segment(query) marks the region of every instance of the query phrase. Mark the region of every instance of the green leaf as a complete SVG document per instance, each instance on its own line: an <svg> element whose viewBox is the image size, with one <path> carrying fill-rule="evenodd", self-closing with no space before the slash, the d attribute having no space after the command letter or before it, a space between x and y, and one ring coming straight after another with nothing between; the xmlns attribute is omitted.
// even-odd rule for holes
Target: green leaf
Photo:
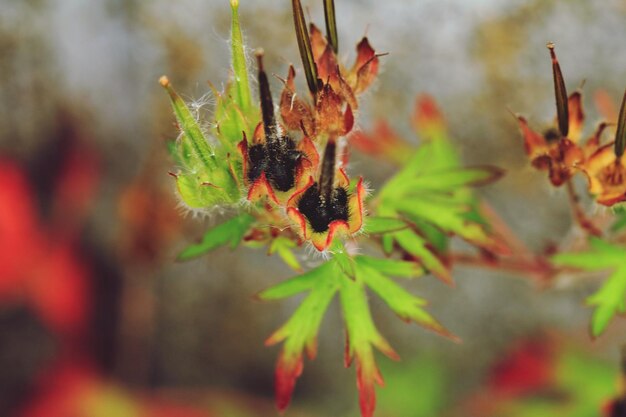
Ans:
<svg viewBox="0 0 626 417"><path fill-rule="evenodd" d="M306 347L310 356L315 356L315 346L317 333L323 317L331 300L339 287L337 276L332 270L326 269L329 264L325 264L307 273L289 281L287 285L279 285L261 293L259 297L264 300L284 298L302 291L311 290L289 320L275 332L270 337L266 343L270 345L286 340L284 349L289 352L300 352ZM314 277L315 281L311 282Z"/></svg>
<svg viewBox="0 0 626 417"><path fill-rule="evenodd" d="M295 248L298 245L292 240L282 236L279 236L272 240L270 245L269 252L270 256L271 255L277 252L280 257L288 266L297 271L301 271L302 268L296 257L293 253L291 249Z"/></svg>
<svg viewBox="0 0 626 417"><path fill-rule="evenodd" d="M392 363L381 363L382 370L388 377L385 382L385 389L380 391L380 398L377 406L379 416L431 417L444 415L444 410L449 409L451 403L452 395L449 388L452 383L454 375L449 371L450 365L440 358L436 356L421 354L407 361L403 359L402 366L397 366Z"/></svg>
<svg viewBox="0 0 626 417"><path fill-rule="evenodd" d="M321 322L329 304L339 287L343 274L332 262L328 262L313 270L284 282L264 291L259 294L259 298L265 300L284 298L308 290L309 292L290 319L266 340L266 345L271 345L284 341L283 345L276 367L276 379L275 384L277 406L280 412L285 409L289 403L297 379L302 372L303 366L302 356L305 351L311 360L316 356L317 344L317 335Z"/></svg>
<svg viewBox="0 0 626 417"><path fill-rule="evenodd" d="M348 354L351 358L358 349L364 349L366 345L372 344L384 353L391 357L397 357L397 355L393 350L389 344L378 331L373 321L369 307L369 303L365 292L363 276L360 275L358 280L344 279L340 281L340 297L345 324L349 339Z"/></svg>
<svg viewBox="0 0 626 417"><path fill-rule="evenodd" d="M616 219L615 221L612 225L611 227L611 231L616 232L618 232L626 228L626 212L622 209L614 211L616 215Z"/></svg>
<svg viewBox="0 0 626 417"><path fill-rule="evenodd" d="M303 274L282 282L274 286L259 293L257 298L264 300L275 300L289 297L305 291L310 290L323 281L326 277L334 275L336 266L331 262L327 262L318 267Z"/></svg>
<svg viewBox="0 0 626 417"><path fill-rule="evenodd" d="M587 304L591 306L598 306L593 313L591 327L592 335L596 337L602 334L615 314L620 313L624 313L625 309L626 285L626 262L622 260L622 266L616 269L614 273L610 275L600 289L587 299Z"/></svg>
<svg viewBox="0 0 626 417"><path fill-rule="evenodd" d="M368 267L386 275L401 277L411 278L420 276L424 274L424 269L414 262L391 259L384 259L361 255L356 258L358 263L363 266Z"/></svg>
<svg viewBox="0 0 626 417"><path fill-rule="evenodd" d="M231 249L237 248L243 237L255 220L254 217L246 213L243 213L219 225L208 230L205 234L201 242L190 246L180 253L177 259L180 261L185 261L205 254L220 246L229 245Z"/></svg>
<svg viewBox="0 0 626 417"><path fill-rule="evenodd" d="M415 229L419 231L419 235L421 236L432 245L434 251L440 253L445 253L448 247L449 239L450 241L448 234L436 225L422 219L416 218L410 218L411 221Z"/></svg>
<svg viewBox="0 0 626 417"><path fill-rule="evenodd" d="M366 222L364 228L365 232L371 234L382 234L397 231L404 229L408 227L407 223L394 217L383 217L371 216L366 218Z"/></svg>
<svg viewBox="0 0 626 417"><path fill-rule="evenodd" d="M390 235L402 249L412 256L418 259L421 264L428 270L443 281L449 284L453 282L449 269L427 241L424 238L412 231L408 230L394 233Z"/></svg>
<svg viewBox="0 0 626 417"><path fill-rule="evenodd" d="M492 167L481 167L479 168L454 168L441 171L432 171L406 181L402 186L405 191L416 193L421 191L452 190L458 187L484 185L494 181L501 177L503 172L500 168Z"/></svg>
<svg viewBox="0 0 626 417"><path fill-rule="evenodd" d="M381 273L366 262L357 262L359 274L365 283L402 319L408 321L413 321L426 328L434 331L446 337L452 337L451 333L447 330L422 308L427 305L426 300L415 296L409 293L393 281Z"/></svg>
<svg viewBox="0 0 626 417"><path fill-rule="evenodd" d="M350 279L355 279L356 275L355 264L354 258L348 253L340 240L335 240L332 245L330 251L333 256L333 261L343 274Z"/></svg>
<svg viewBox="0 0 626 417"><path fill-rule="evenodd" d="M502 170L492 167L461 168L457 152L450 142L445 131L437 127L437 138L421 145L404 168L381 188L375 215L384 218L401 218L409 223L410 228L401 232L388 232L392 237L385 234L382 238L383 247L386 253L391 253L394 241L405 251L419 259L425 267L447 282L451 282L448 269L439 258L435 252L444 252L448 245L449 236L456 235L473 244L496 253L505 252L506 248L488 233L488 224L479 213L477 201L470 187L490 182L502 176Z"/></svg>
<svg viewBox="0 0 626 417"><path fill-rule="evenodd" d="M615 314L625 312L626 286L626 250L622 247L611 244L597 238L591 238L590 242L591 250L587 252L558 254L551 259L555 265L566 266L589 270L602 270L609 269L613 271L598 291L587 298L587 304L596 307L593 313L591 323L591 332L593 337L597 337L605 331Z"/></svg>
<svg viewBox="0 0 626 417"><path fill-rule="evenodd" d="M356 358L357 386L359 390L360 407L362 416L372 416L375 405L375 384L382 385L383 381L377 366L372 345L392 359L400 359L396 353L385 339L378 331L373 321L369 307L363 277L359 273L359 278L354 280L348 279L341 280L340 297L347 337L346 356L345 361L347 366Z"/></svg>
<svg viewBox="0 0 626 417"><path fill-rule="evenodd" d="M270 345L284 341L276 369L276 393L279 411L284 409L289 402L296 380L302 372L302 356L305 351L311 359L315 356L317 335L324 313L335 294L339 292L347 336L346 365L355 358L362 415L371 416L375 401L375 383L382 384L382 379L375 362L373 346L394 360L399 357L377 329L372 318L366 289L367 285L376 293L402 318L413 321L445 336L452 337L433 317L422 308L426 301L407 292L390 279L388 275L412 277L422 273L415 263L389 259L378 259L363 255L351 256L342 245L334 243L330 251L333 256L329 261L312 270L276 285L259 293L258 298L264 300L276 300L309 291L302 303L288 321L270 336L266 343Z"/></svg>
<svg viewBox="0 0 626 417"><path fill-rule="evenodd" d="M552 261L555 265L568 266L588 270L598 270L611 268L620 265L624 260L625 253L624 249L610 244L598 238L592 237L589 241L591 247L594 251L573 253L564 253L558 254L552 257Z"/></svg>

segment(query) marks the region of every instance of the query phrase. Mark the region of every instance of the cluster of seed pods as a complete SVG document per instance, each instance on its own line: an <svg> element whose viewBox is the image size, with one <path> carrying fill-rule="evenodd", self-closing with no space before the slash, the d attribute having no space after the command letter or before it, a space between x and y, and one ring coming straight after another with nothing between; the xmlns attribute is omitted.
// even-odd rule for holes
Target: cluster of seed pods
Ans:
<svg viewBox="0 0 626 417"><path fill-rule="evenodd" d="M319 251L326 250L336 236L354 234L361 229L363 222L363 199L365 193L362 178L352 184L344 169L347 159L344 155L345 137L354 127L354 112L358 107L358 96L372 84L378 72L379 58L365 37L358 45L356 63L348 70L337 59L338 45L333 1L324 1L327 33L325 37L313 23L308 30L300 1L292 0L296 35L311 100L300 98L295 89L295 69L291 65L286 79L282 80L284 85L278 108L281 121L277 118L268 77L264 68L262 51L257 52L259 90L262 120L256 128L252 138L244 137L238 146L243 158L243 179L248 191L248 201L266 199L270 208L283 208L301 239L312 242Z"/></svg>

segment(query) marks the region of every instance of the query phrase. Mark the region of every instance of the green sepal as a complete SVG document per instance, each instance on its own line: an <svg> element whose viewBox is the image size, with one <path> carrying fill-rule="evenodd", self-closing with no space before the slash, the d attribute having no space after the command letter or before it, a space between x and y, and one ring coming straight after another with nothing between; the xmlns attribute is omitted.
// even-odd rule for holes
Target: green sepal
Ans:
<svg viewBox="0 0 626 417"><path fill-rule="evenodd" d="M198 172L190 171L192 172L182 171L176 174L177 187L182 200L189 208L199 209L210 208L222 204L233 204L240 200L241 196L238 184L233 177L233 173L229 166L221 166L211 171L205 170Z"/></svg>
<svg viewBox="0 0 626 417"><path fill-rule="evenodd" d="M239 0L230 0L231 8L231 60L234 80L230 91L234 101L245 117L252 111L252 106L251 93L244 49L243 38L239 21L238 9L239 5Z"/></svg>
<svg viewBox="0 0 626 417"><path fill-rule="evenodd" d="M180 140L183 144L184 154L184 159L192 163L198 161L205 167L211 169L215 167L214 152L193 115L183 100L175 91L166 77L162 77L160 82L169 94L171 103L180 129L182 133Z"/></svg>

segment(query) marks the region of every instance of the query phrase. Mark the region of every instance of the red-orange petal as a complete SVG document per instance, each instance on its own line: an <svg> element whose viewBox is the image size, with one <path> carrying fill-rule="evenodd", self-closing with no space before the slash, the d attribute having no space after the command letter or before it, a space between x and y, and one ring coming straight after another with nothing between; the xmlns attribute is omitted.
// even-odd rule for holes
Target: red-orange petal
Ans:
<svg viewBox="0 0 626 417"><path fill-rule="evenodd" d="M333 50L330 45L327 45L322 54L319 58L316 58L316 62L318 70L318 76L323 82L327 82L331 78L337 79L339 75L338 72L338 66L336 58Z"/></svg>
<svg viewBox="0 0 626 417"><path fill-rule="evenodd" d="M354 116L351 105L347 105L346 111L344 113L344 123L342 136L344 136L348 134L352 129L354 125Z"/></svg>
<svg viewBox="0 0 626 417"><path fill-rule="evenodd" d="M310 37L310 41L312 49L313 56L316 63L320 56L321 57L325 50L327 45L327 42L325 37L318 27L314 24L310 23L309 27Z"/></svg>
<svg viewBox="0 0 626 417"><path fill-rule="evenodd" d="M536 158L547 153L548 151L548 145L544 137L530 128L526 119L521 116L517 116L518 123L523 137L526 152L528 156L532 159Z"/></svg>
<svg viewBox="0 0 626 417"><path fill-rule="evenodd" d="M584 113L582 105L582 96L580 91L576 91L570 95L568 99L569 124L568 139L576 143L580 140L582 134L582 130L584 121Z"/></svg>
<svg viewBox="0 0 626 417"><path fill-rule="evenodd" d="M366 36L357 44L357 58L352 70L352 79L354 80L352 86L355 94L358 94L366 90L373 82L378 74L379 60L369 42Z"/></svg>

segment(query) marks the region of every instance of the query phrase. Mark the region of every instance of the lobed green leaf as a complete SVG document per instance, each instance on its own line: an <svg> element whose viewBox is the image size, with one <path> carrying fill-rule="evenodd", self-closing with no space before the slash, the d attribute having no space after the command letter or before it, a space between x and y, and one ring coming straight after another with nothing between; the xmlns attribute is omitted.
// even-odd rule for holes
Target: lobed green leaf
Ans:
<svg viewBox="0 0 626 417"><path fill-rule="evenodd" d="M587 304L596 307L592 316L591 327L591 332L593 337L597 337L603 333L611 320L616 314L625 312L626 285L626 265L623 265L607 278L607 279L600 289L587 299Z"/></svg>
<svg viewBox="0 0 626 417"><path fill-rule="evenodd" d="M340 280L340 297L342 310L349 342L347 354L351 357L360 349L369 349L370 344L378 348L380 351L393 358L397 358L397 355L386 340L378 331L373 321L370 310L362 279L363 277L359 275L359 279L354 280L350 279L344 279Z"/></svg>
<svg viewBox="0 0 626 417"><path fill-rule="evenodd" d="M382 274L378 270L363 262L358 262L358 270L361 277L366 284L402 319L408 321L413 321L426 328L448 337L452 337L449 331L448 331L426 311L422 307L427 305L426 300L415 296L409 293L392 280Z"/></svg>
<svg viewBox="0 0 626 417"><path fill-rule="evenodd" d="M382 274L400 277L412 278L424 275L424 269L414 262L393 259L377 258L362 255L356 257L356 263L366 268L370 268L375 270Z"/></svg>
<svg viewBox="0 0 626 417"><path fill-rule="evenodd" d="M205 234L201 242L197 244L191 245L179 254L177 259L180 261L185 261L205 254L221 246L229 245L232 250L239 245L243 237L255 220L254 217L246 213L242 213L237 216L219 225L208 230Z"/></svg>
<svg viewBox="0 0 626 417"><path fill-rule="evenodd" d="M386 235L393 241L397 242L400 247L410 255L414 257L428 270L443 281L450 284L452 283L452 278L449 269L433 250L428 241L417 234L410 230L406 230Z"/></svg>
<svg viewBox="0 0 626 417"><path fill-rule="evenodd" d="M502 176L503 172L501 169L494 167L481 167L479 168L459 168L429 172L406 181L402 185L403 191L414 193L420 191L441 191L454 190L459 187L468 186L475 186L487 184L496 180Z"/></svg>
<svg viewBox="0 0 626 417"><path fill-rule="evenodd" d="M258 294L258 298L265 300L275 300L289 297L305 291L310 290L317 286L323 285L319 283L325 283L327 279L336 275L336 266L331 262L326 262L320 266L303 274L291 278L263 291Z"/></svg>
<svg viewBox="0 0 626 417"><path fill-rule="evenodd" d="M625 312L626 304L626 250L597 238L591 238L589 242L592 250L588 252L576 253L563 253L552 257L552 262L556 265L573 267L588 270L597 270L612 269L613 273L609 276L597 292L587 298L587 304L596 307L593 313L591 323L591 332L593 337L597 337L603 333L615 314Z"/></svg>
<svg viewBox="0 0 626 417"><path fill-rule="evenodd" d="M388 217L370 216L366 218L366 222L364 228L366 233L375 234L382 234L402 230L407 228L408 226L406 222L396 218L397 217Z"/></svg>
<svg viewBox="0 0 626 417"><path fill-rule="evenodd" d="M324 269L324 273L310 275L305 274L296 278L309 277L296 283L292 278L290 285L284 286L279 285L261 293L260 297L265 300L281 298L300 292L301 285L313 276L315 277L314 285L308 285L309 293L288 321L269 337L265 344L271 345L285 340L284 351L290 355L297 355L305 348L310 357L314 357L316 350L316 338L321 322L330 302L339 288L337 276L329 271ZM323 266L313 271L323 270ZM293 292L295 288L298 292Z"/></svg>
<svg viewBox="0 0 626 417"><path fill-rule="evenodd" d="M293 252L292 249L298 245L294 241L288 238L281 236L279 236L272 240L270 245L269 252L270 255L277 253L279 256L288 266L297 271L301 271L302 268L299 262Z"/></svg>

